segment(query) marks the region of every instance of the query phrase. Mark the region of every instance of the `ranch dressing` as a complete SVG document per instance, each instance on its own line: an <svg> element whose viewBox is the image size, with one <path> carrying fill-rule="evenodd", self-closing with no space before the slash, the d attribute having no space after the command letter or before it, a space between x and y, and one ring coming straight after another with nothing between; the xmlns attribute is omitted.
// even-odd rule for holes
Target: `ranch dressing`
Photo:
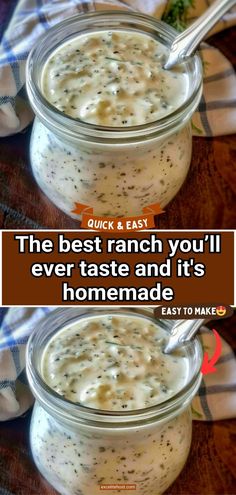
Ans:
<svg viewBox="0 0 236 495"><path fill-rule="evenodd" d="M130 410L144 408L164 401L175 394L184 386L187 375L187 366L185 358L180 352L169 355L163 354L163 346L166 340L166 333L156 325L147 319L128 316L111 316L107 315L81 320L81 322L56 334L46 347L42 363L42 374L47 384L66 399L97 409L118 410Z"/></svg>
<svg viewBox="0 0 236 495"><path fill-rule="evenodd" d="M189 409L190 398L182 403L179 400L191 377L192 370L188 352L183 351L168 355L164 355L162 350L167 337L165 331L159 328L158 323L153 318L128 312L119 312L111 311L106 313L83 315L72 323L66 323L58 330L58 318L55 319L56 328L41 351L38 371L47 386L47 395L51 389L59 395L53 397L60 405L61 417L54 407L47 408L43 401L37 401L33 413L31 427L31 446L34 459L40 471L59 493L66 495L100 495L103 490L109 495L114 494L114 488L108 489L106 485L112 485L123 495L127 493L126 485L134 485L136 495L159 495L166 490L182 470L187 458L191 442L191 413ZM153 412L150 420L150 407L158 404L157 409L162 403L166 413ZM78 405L83 406L82 417L79 410L70 416L69 409ZM176 404L169 409L171 399ZM123 416L124 412L128 414L127 418ZM96 414L96 421L91 420Z"/></svg>
<svg viewBox="0 0 236 495"><path fill-rule="evenodd" d="M43 94L52 105L62 112L76 119L80 119L86 122L103 126L112 126L123 127L140 125L157 120L171 113L184 102L188 89L188 78L181 68L170 71L163 70L163 64L168 52L167 48L155 39L145 34L116 30L118 31L102 31L79 36L61 45L52 54L45 65L42 76L42 86Z"/></svg>
<svg viewBox="0 0 236 495"><path fill-rule="evenodd" d="M34 176L44 193L63 211L76 219L81 217L74 212L76 203L80 203L91 206L95 215L101 216L122 217L133 216L141 214L144 207L158 202L163 208L173 198L181 186L186 176L190 164L192 147L191 130L189 125L165 139L157 142L125 146L119 145L111 145L105 149L92 145L85 145L81 142L76 146L57 138L37 119L33 128L31 139L31 159Z"/></svg>
<svg viewBox="0 0 236 495"><path fill-rule="evenodd" d="M144 428L139 428L127 430L91 431L82 428L78 431L62 426L40 406L36 404L33 414L31 429L31 446L35 463L42 474L61 495L95 495L120 493L122 495L128 495L124 485L135 485L135 495L160 495L170 486L181 471L185 463L190 449L192 429L191 420L191 413L188 409L169 421L158 425L153 424ZM107 488L103 489L102 486L114 484L117 490Z"/></svg>

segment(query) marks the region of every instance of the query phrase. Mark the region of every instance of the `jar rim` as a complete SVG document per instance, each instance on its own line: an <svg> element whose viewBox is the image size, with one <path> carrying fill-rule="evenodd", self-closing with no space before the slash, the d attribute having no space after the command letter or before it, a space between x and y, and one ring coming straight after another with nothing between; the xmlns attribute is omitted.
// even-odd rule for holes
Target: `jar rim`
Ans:
<svg viewBox="0 0 236 495"><path fill-rule="evenodd" d="M114 307L105 309L83 307L85 308L59 308L53 311L38 322L27 344L26 357L26 370L29 383L32 391L36 399L48 410L59 418L68 420L74 423L85 423L94 426L100 425L106 428L122 427L140 424L141 421L152 422L173 414L189 402L195 394L201 382L202 347L198 338L192 341L185 346L185 350L189 355L189 359L192 355L195 365L195 370L192 366L192 376L180 391L161 403L144 408L134 410L122 411L114 411L97 409L69 401L49 387L43 379L39 370L40 360L45 346L48 342L55 334L71 324L82 319L110 314L115 315L132 315L132 317L141 317L148 319L156 324L161 321L156 319L153 312L153 308L139 308L135 307L129 308L125 307L121 308Z"/></svg>
<svg viewBox="0 0 236 495"><path fill-rule="evenodd" d="M179 32L164 22L147 15L127 10L106 10L74 15L53 26L40 37L28 56L26 70L26 87L31 105L35 113L44 124L50 126L56 133L63 129L63 134L69 138L85 138L90 141L102 140L111 143L122 141L142 141L148 137L153 138L179 126L189 117L189 112L193 113L201 97L202 85L202 66L199 55L195 55L183 63L188 74L194 73L193 82L191 86L190 93L186 99L177 109L158 120L136 126L116 127L100 126L77 119L65 114L52 105L44 96L40 86L42 68L51 54L60 44L77 35L88 27L94 31L99 28L106 29L122 29L119 23L124 25L130 29L157 36L169 47ZM70 34L66 32L69 28ZM67 33L67 39L64 38Z"/></svg>

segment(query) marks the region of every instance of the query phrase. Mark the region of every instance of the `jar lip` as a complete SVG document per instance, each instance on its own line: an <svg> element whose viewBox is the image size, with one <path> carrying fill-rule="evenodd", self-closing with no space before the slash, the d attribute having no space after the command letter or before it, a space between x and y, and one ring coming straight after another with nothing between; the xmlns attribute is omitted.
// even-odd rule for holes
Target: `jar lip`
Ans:
<svg viewBox="0 0 236 495"><path fill-rule="evenodd" d="M164 41L170 46L170 45L178 33L175 29L164 22L147 15L127 10L106 10L98 12L97 11L84 14L77 14L62 21L52 27L39 38L37 45L33 47L28 57L26 69L27 74L26 81L27 92L33 109L41 120L49 122L54 129L63 127L63 133L71 137L87 136L91 140L98 138L117 141L127 139L127 140L142 139L143 136L160 134L170 127L174 127L181 123L191 104L195 105L193 111L198 103L202 85L202 65L199 55L192 56L188 61L184 62L187 73L191 74L191 67L195 72L194 83L191 88L190 93L182 105L162 118L155 121L135 126L119 127L100 126L77 119L65 114L52 105L44 96L40 87L39 75L37 70L45 54L45 50L48 42L53 38L50 44L50 52L42 64L44 65L50 54L57 48L58 44L57 36L64 33L66 29L80 26L84 27L91 21L93 32L102 25L104 30L111 29L113 24L115 29L122 29L122 27L118 26L118 22L127 22L129 28L137 29L138 28L146 34L150 33L161 36ZM63 37L59 39L62 42L66 41ZM76 32L72 32L72 36L76 37ZM77 35L81 32L78 30ZM109 22L111 23L106 27Z"/></svg>
<svg viewBox="0 0 236 495"><path fill-rule="evenodd" d="M176 410L193 395L198 387L201 379L202 347L198 337L187 345L188 351L193 352L197 362L196 368L191 378L180 391L161 403L144 408L134 410L122 411L117 411L103 410L89 407L69 401L59 394L46 384L37 368L36 361L39 356L37 350L41 338L47 336L48 328L52 325L59 325L59 327L52 328L47 341L56 333L69 325L81 319L105 315L109 314L116 315L128 315L149 319L156 324L162 320L157 320L154 315L151 308L136 308L108 309L86 308L84 312L76 316L76 308L60 308L53 311L39 322L29 339L26 352L26 370L31 389L37 400L43 404L57 415L61 417L69 416L73 421L77 422L86 421L92 424L98 422L103 423L105 427L110 423L114 427L119 423L139 422L145 419L161 418L164 415L169 414ZM72 311L74 313L70 321L68 318ZM60 325L61 317L67 318Z"/></svg>

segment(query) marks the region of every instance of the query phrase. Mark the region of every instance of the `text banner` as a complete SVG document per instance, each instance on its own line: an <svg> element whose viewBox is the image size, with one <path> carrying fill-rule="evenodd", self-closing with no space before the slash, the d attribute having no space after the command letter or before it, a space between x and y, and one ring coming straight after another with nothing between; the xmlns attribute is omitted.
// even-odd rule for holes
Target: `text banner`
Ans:
<svg viewBox="0 0 236 495"><path fill-rule="evenodd" d="M30 232L8 232L2 234L3 275L2 288L2 305L85 305L89 304L98 305L114 304L131 305L185 304L189 305L218 303L232 305L234 301L234 234L230 232L203 232L149 231L115 234L80 231L52 232L48 231Z"/></svg>

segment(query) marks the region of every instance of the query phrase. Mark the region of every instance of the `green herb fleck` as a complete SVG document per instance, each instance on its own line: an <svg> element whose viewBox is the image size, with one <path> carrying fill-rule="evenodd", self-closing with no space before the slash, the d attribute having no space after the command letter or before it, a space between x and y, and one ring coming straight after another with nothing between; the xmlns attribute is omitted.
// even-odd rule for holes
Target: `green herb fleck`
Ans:
<svg viewBox="0 0 236 495"><path fill-rule="evenodd" d="M210 65L211 65L210 62L209 62L205 60L204 61L201 55L201 59L203 68L204 77L205 76Z"/></svg>
<svg viewBox="0 0 236 495"><path fill-rule="evenodd" d="M191 121L191 125L193 130L194 130L200 135L204 134L203 133L203 131L194 124L193 121Z"/></svg>

